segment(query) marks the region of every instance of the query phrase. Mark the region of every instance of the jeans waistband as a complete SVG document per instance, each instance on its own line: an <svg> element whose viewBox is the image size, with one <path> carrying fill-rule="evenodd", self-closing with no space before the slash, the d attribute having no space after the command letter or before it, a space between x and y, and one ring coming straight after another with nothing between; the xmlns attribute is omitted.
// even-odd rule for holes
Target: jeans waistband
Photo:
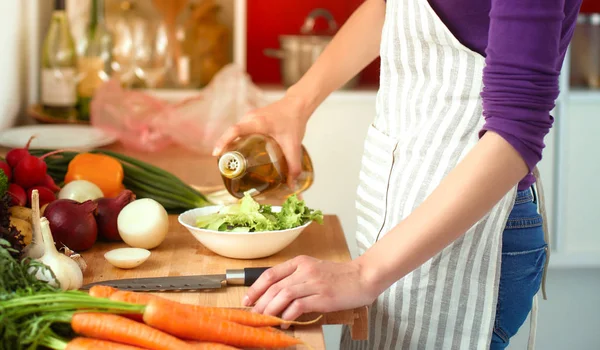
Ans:
<svg viewBox="0 0 600 350"><path fill-rule="evenodd" d="M516 199L515 200L515 204L522 204L534 201L534 197L533 188L530 188L525 190L517 191Z"/></svg>

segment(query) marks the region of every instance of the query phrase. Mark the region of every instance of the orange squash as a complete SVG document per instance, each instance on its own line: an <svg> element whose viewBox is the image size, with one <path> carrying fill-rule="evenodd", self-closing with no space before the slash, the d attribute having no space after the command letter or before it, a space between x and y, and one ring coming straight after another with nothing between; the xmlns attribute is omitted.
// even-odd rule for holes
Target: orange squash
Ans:
<svg viewBox="0 0 600 350"><path fill-rule="evenodd" d="M124 173L122 164L116 159L107 155L90 153L80 153L73 158L69 163L67 172L64 181L68 183L75 180L86 180L91 182L98 186L102 191L105 197L109 198L117 196L124 188L123 183Z"/></svg>

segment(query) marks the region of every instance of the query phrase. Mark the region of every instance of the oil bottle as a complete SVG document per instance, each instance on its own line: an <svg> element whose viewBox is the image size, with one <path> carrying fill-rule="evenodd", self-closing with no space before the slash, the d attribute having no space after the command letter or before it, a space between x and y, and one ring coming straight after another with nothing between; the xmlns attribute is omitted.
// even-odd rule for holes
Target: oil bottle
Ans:
<svg viewBox="0 0 600 350"><path fill-rule="evenodd" d="M236 198L242 198L245 192L250 191L251 195L255 196L260 194L275 198L286 198L294 194L300 193L308 189L314 181L314 172L311 159L306 149L302 145L301 166L301 174L295 179L293 190L288 184L288 166L284 155L278 143L272 138L264 135L255 134L238 139L226 146L222 155L218 161L218 166L227 191Z"/></svg>

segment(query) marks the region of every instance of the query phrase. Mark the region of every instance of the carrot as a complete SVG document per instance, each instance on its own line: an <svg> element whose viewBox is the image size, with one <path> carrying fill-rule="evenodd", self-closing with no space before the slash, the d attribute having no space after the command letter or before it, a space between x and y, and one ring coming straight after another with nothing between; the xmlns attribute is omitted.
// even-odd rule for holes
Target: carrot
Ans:
<svg viewBox="0 0 600 350"><path fill-rule="evenodd" d="M76 337L67 344L65 350L95 350L99 349L112 350L145 350L142 348L109 341L89 338L81 337Z"/></svg>
<svg viewBox="0 0 600 350"><path fill-rule="evenodd" d="M212 307L179 303L152 294L128 291L118 291L110 296L110 300L132 303L136 304L147 305L150 300L158 300L173 303L173 307L181 307L190 308L213 317L217 317L229 321L248 326L256 327L277 326L286 324L289 325L309 325L318 321L322 316L310 321L305 322L284 320L278 317L256 313L241 309L217 307Z"/></svg>
<svg viewBox="0 0 600 350"><path fill-rule="evenodd" d="M146 304L143 318L145 323L155 328L183 339L220 343L243 348L283 348L294 345L303 344L303 342L282 332L274 332L243 325L213 317L192 308L178 307L173 307L173 303L155 299Z"/></svg>
<svg viewBox="0 0 600 350"><path fill-rule="evenodd" d="M151 294L138 292L118 290L110 296L109 299L115 301L131 303L133 304L146 305L151 299L156 298L167 301L167 299L162 298L155 296ZM126 315L121 315L140 322L143 322L143 314L128 314Z"/></svg>
<svg viewBox="0 0 600 350"><path fill-rule="evenodd" d="M115 314L95 313L75 313L72 318L71 323L71 327L77 334L92 338L116 342L140 347L153 350L188 349L192 349L192 346L173 336L146 325Z"/></svg>
<svg viewBox="0 0 600 350"><path fill-rule="evenodd" d="M216 317L243 325L255 327L262 327L277 326L285 324L292 325L309 325L318 321L322 316L310 321L305 322L284 320L275 316L265 315L241 309L213 307L209 307L197 305L193 305L190 307L199 312L207 313L210 316Z"/></svg>
<svg viewBox="0 0 600 350"><path fill-rule="evenodd" d="M157 299L165 301L168 301L168 299L147 293L137 292L130 291L118 290L110 296L110 300L137 304L144 305L148 304L150 300Z"/></svg>
<svg viewBox="0 0 600 350"><path fill-rule="evenodd" d="M187 343L193 346L194 349L199 350L239 350L238 348L229 346L224 344L208 342L202 342L188 341Z"/></svg>
<svg viewBox="0 0 600 350"><path fill-rule="evenodd" d="M118 291L117 289L109 286L101 285L95 285L91 287L89 291L89 295L100 298L108 298L113 294Z"/></svg>

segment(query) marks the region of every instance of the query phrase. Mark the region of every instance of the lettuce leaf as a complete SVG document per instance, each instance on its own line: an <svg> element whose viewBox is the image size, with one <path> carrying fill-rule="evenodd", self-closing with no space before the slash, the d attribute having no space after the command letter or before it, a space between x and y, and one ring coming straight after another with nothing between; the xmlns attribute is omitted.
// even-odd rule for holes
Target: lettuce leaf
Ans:
<svg viewBox="0 0 600 350"><path fill-rule="evenodd" d="M310 221L315 221L323 225L323 213L319 210L314 210L307 207L304 201L298 199L296 195L289 197L282 206L281 211L275 213L270 205L262 205L255 201L249 193L247 193L238 203L223 207L218 213L202 216L197 218L196 227L217 231L240 232L269 231L289 229L303 225Z"/></svg>

